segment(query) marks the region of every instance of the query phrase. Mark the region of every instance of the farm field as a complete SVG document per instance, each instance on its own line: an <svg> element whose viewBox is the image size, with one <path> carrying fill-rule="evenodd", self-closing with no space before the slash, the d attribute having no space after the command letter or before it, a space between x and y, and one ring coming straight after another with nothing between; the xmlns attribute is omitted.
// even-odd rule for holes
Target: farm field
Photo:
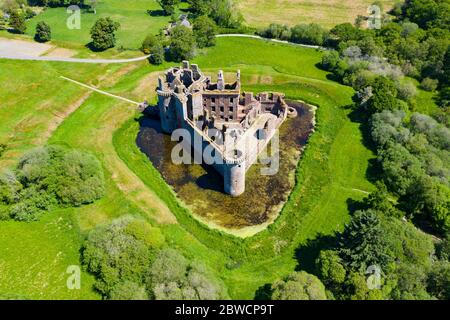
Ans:
<svg viewBox="0 0 450 320"><path fill-rule="evenodd" d="M330 28L340 23L348 22L353 23L358 15L367 15L367 8L374 2L370 0L357 0L359 1L349 0L342 1L334 0L311 0L307 1L301 0L238 0L237 6L241 11L248 25L256 27L262 27L267 26L269 22L274 23L286 24L291 26L296 24L313 22L324 26ZM378 1L384 5L383 10L388 11L396 1L391 0Z"/></svg>
<svg viewBox="0 0 450 320"><path fill-rule="evenodd" d="M375 156L364 145L358 122L352 121L346 106L351 103L352 89L328 80L327 73L315 67L322 57L320 51L250 39L236 38L220 38L214 48L206 50L193 61L208 72L215 73L219 67L228 73L241 69L244 90L263 91L284 91L289 99L300 99L319 107L317 111L318 126L310 141L296 174L297 184L279 219L265 231L245 240L212 230L195 220L179 201L147 159L137 148L135 140L139 127L136 107L86 90L57 78L62 75L98 86L107 91L138 101L145 99L153 101L157 74L174 63L166 63L158 67L150 66L144 62L123 66L102 66L95 68L78 65L36 62L26 64L1 60L1 68L12 74L20 70L21 77L7 87L0 88L0 96L10 95L9 105L0 105L0 117L8 127L0 132L0 141L8 141L11 132L20 139L13 140L12 147L2 158L3 167L11 166L23 151L47 141L81 149L95 154L101 161L107 181L106 197L91 205L50 214L42 221L36 224L36 232L26 232L32 225L19 222L0 222L1 239L13 239L16 235L26 233L28 240L19 244L9 240L7 248L0 248L0 266L3 274L8 274L8 281L0 281L0 293L24 295L33 298L100 298L92 289L92 279L86 274L82 292L66 292L62 276L68 264L76 264L81 239L94 227L126 214L141 216L162 230L169 243L190 258L195 258L209 265L226 283L231 297L237 299L252 299L258 288L294 270L298 264L307 265L314 257L314 253L295 255L297 249L319 235L329 235L341 230L348 218L347 199L360 199L373 189L366 172L369 160ZM35 292L36 283L23 281L21 271L15 272L24 255L31 255L42 241L51 241L52 246L42 245L41 263L55 266L42 269L40 264L33 264L27 271L31 274L40 274L54 290L45 289ZM74 101L81 102L72 112L63 114L64 120L48 133L49 124L57 117L50 112L40 114L42 125L34 125L31 133L21 127L29 115L40 112L43 104L50 108L62 108ZM45 95L54 88L65 93L55 101ZM58 253L64 246L68 252L58 260ZM114 82L103 77L101 73L113 75ZM56 224L58 232L46 231ZM49 139L34 140L47 134ZM38 79L34 74L42 74ZM23 102L20 97L28 97Z"/></svg>

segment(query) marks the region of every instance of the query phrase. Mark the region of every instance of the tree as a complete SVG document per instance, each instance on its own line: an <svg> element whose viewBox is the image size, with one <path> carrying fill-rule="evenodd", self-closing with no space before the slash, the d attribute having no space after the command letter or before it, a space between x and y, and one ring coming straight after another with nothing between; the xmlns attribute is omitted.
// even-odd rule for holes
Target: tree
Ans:
<svg viewBox="0 0 450 320"><path fill-rule="evenodd" d="M324 28L319 25L314 23L307 24L300 24L295 26L291 28L291 40L292 42L309 44L313 45L317 45L321 46L324 42L327 37L328 33Z"/></svg>
<svg viewBox="0 0 450 320"><path fill-rule="evenodd" d="M191 59L194 55L195 49L195 39L192 30L182 25L180 25L175 27L171 30L171 34L169 44L169 49L168 54L170 59L174 61L178 61L187 60Z"/></svg>
<svg viewBox="0 0 450 320"><path fill-rule="evenodd" d="M320 252L319 256L316 261L316 265L317 273L322 281L327 284L332 285L336 284L340 284L344 282L346 275L346 271L344 267L337 251L329 250L324 250Z"/></svg>
<svg viewBox="0 0 450 320"><path fill-rule="evenodd" d="M277 281L272 284L272 300L325 300L327 299L324 286L320 280L316 276L309 274L304 271L300 271L291 274L285 278Z"/></svg>
<svg viewBox="0 0 450 320"><path fill-rule="evenodd" d="M42 21L36 25L36 27L35 40L39 42L46 42L51 40L51 31L50 27L46 22Z"/></svg>
<svg viewBox="0 0 450 320"><path fill-rule="evenodd" d="M140 296L143 296L140 288L145 285L145 276L149 269L154 254L161 244L146 241L151 233L159 233L159 230L146 225L145 221L136 219L131 217L125 217L113 221L110 225L97 227L89 233L83 249L83 262L89 271L96 275L97 279L95 287L106 297L114 298L130 297L132 288L139 288L136 293Z"/></svg>
<svg viewBox="0 0 450 320"><path fill-rule="evenodd" d="M218 26L229 28L235 28L240 26L243 20L243 17L235 7L235 5L232 0L208 0L209 10L209 16L215 21Z"/></svg>
<svg viewBox="0 0 450 320"><path fill-rule="evenodd" d="M321 65L323 69L327 70L328 71L334 71L337 67L340 60L340 57L338 52L334 50L328 50L330 51L326 51L322 57Z"/></svg>
<svg viewBox="0 0 450 320"><path fill-rule="evenodd" d="M436 253L439 259L442 260L450 262L450 233L447 233L445 238L440 243L436 245Z"/></svg>
<svg viewBox="0 0 450 320"><path fill-rule="evenodd" d="M128 281L123 281L116 285L112 290L110 294L110 300L149 300L148 295L146 292L145 286L140 285L134 282Z"/></svg>
<svg viewBox="0 0 450 320"><path fill-rule="evenodd" d="M369 209L372 209L376 211L387 215L400 217L402 213L396 209L394 205L389 199L389 194L386 185L382 182L376 182L377 189L375 191L370 193L367 198L363 199Z"/></svg>
<svg viewBox="0 0 450 320"><path fill-rule="evenodd" d="M337 38L339 42L346 42L350 40L359 40L362 34L361 30L355 27L350 23L344 23L342 24L336 25L335 27L330 30L330 32L333 36Z"/></svg>
<svg viewBox="0 0 450 320"><path fill-rule="evenodd" d="M402 109L398 99L396 98L398 92L394 82L391 80L383 76L379 76L373 81L372 88L372 92L373 94L366 104L369 112L372 113L380 112L384 110L391 110Z"/></svg>
<svg viewBox="0 0 450 320"><path fill-rule="evenodd" d="M413 83L408 81L409 82L402 83L398 83L397 86L398 94L398 98L404 100L404 101L408 101L412 99L417 93L417 91L416 87Z"/></svg>
<svg viewBox="0 0 450 320"><path fill-rule="evenodd" d="M343 259L344 263L351 269L364 274L369 266L376 265L383 269L387 269L388 264L392 262L392 258L390 255L389 249L386 244L385 237L380 221L375 211L371 210L365 211L357 211L349 224L345 228L340 240L340 255Z"/></svg>
<svg viewBox="0 0 450 320"><path fill-rule="evenodd" d="M180 2L180 0L158 0L159 5L161 6L165 14L165 15L169 16L175 13L175 6L179 4Z"/></svg>
<svg viewBox="0 0 450 320"><path fill-rule="evenodd" d="M21 34L24 34L26 31L26 25L25 16L17 11L17 10L13 11L12 10L10 17L10 26L17 32Z"/></svg>
<svg viewBox="0 0 450 320"><path fill-rule="evenodd" d="M427 175L423 175L417 182L417 183L411 186L409 191L405 200L405 205L410 213L417 215L422 214L432 222L435 230L443 234L450 231L450 187L443 184L436 178L431 177Z"/></svg>
<svg viewBox="0 0 450 320"><path fill-rule="evenodd" d="M115 46L116 40L115 36L115 32L119 29L120 25L118 22L115 22L108 17L106 18L101 18L97 20L91 29L90 33L92 40L92 47L96 50L102 51Z"/></svg>
<svg viewBox="0 0 450 320"><path fill-rule="evenodd" d="M164 61L164 55L165 51L163 47L160 43L158 43L154 45L151 50L151 54L149 58L150 63L157 65L162 64Z"/></svg>
<svg viewBox="0 0 450 320"><path fill-rule="evenodd" d="M153 35L148 35L144 40L141 49L145 54L149 54L150 55L149 59L150 63L157 65L161 64L164 60L164 55L165 51L162 42L161 38Z"/></svg>
<svg viewBox="0 0 450 320"><path fill-rule="evenodd" d="M147 35L143 42L141 46L141 51L145 54L150 54L150 51L151 53L153 47L158 43L158 41L157 37L151 34Z"/></svg>
<svg viewBox="0 0 450 320"><path fill-rule="evenodd" d="M427 285L428 290L432 295L438 299L443 300L450 300L450 264L447 260L446 262L438 262L434 265L433 269L428 276Z"/></svg>
<svg viewBox="0 0 450 320"><path fill-rule="evenodd" d="M268 28L261 31L259 33L262 37L269 38L285 40L290 40L291 36L291 31L289 27L290 26L273 23L271 24L270 24Z"/></svg>
<svg viewBox="0 0 450 320"><path fill-rule="evenodd" d="M194 21L193 27L193 31L196 41L198 47L201 48L213 46L215 44L216 26L213 20L205 16L201 16Z"/></svg>
<svg viewBox="0 0 450 320"><path fill-rule="evenodd" d="M72 150L57 146L47 146L33 149L26 153L20 160L15 170L4 175L0 180L0 202L10 206L10 214L14 219L22 221L33 221L38 219L41 214L59 206L79 206L93 202L104 195L104 178L102 169L100 164L94 156L76 150Z"/></svg>
<svg viewBox="0 0 450 320"><path fill-rule="evenodd" d="M429 78L424 78L421 83L421 88L426 91L434 91L437 89L438 85L438 80Z"/></svg>
<svg viewBox="0 0 450 320"><path fill-rule="evenodd" d="M210 3L209 5L209 0L188 0L186 1L190 4L190 8L195 14L200 15L209 15L211 10Z"/></svg>
<svg viewBox="0 0 450 320"><path fill-rule="evenodd" d="M212 274L204 265L189 261L185 258L177 251L173 249L163 249L158 254L150 270L149 286L152 290L156 300L211 300L224 299L228 298L225 288L221 282L212 275Z"/></svg>
<svg viewBox="0 0 450 320"><path fill-rule="evenodd" d="M441 108L446 108L450 106L450 86L445 86L440 92L438 98L438 103Z"/></svg>

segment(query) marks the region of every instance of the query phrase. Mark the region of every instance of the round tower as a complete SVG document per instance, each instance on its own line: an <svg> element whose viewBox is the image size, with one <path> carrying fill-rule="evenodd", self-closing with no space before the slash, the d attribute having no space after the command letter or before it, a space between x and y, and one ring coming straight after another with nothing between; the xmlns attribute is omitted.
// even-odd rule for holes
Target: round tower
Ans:
<svg viewBox="0 0 450 320"><path fill-rule="evenodd" d="M158 98L158 106L160 118L160 121L163 132L168 133L170 134L174 129L174 123L173 125L174 120L173 114L172 116L173 111L170 104L171 104L171 97L172 95L170 91L167 91L157 90Z"/></svg>
<svg viewBox="0 0 450 320"><path fill-rule="evenodd" d="M225 160L226 164L225 165L223 179L224 177L224 191L232 196L236 197L244 193L245 189L246 168L245 159L243 152L239 150L235 149L228 153Z"/></svg>

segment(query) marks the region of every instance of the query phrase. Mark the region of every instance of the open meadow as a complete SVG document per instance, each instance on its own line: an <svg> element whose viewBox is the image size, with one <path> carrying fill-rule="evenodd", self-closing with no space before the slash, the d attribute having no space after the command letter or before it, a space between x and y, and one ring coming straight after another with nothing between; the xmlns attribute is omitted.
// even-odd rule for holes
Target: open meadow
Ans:
<svg viewBox="0 0 450 320"><path fill-rule="evenodd" d="M327 28L331 28L338 24L346 22L354 23L358 15L368 16L367 8L375 1L367 0L346 0L342 1L336 0L310 0L306 1L302 0L238 0L237 5L244 17L248 25L256 27L263 27L267 26L269 22L284 24L291 26L302 23L317 23ZM390 0L377 1L383 5L383 10L388 11L396 1Z"/></svg>

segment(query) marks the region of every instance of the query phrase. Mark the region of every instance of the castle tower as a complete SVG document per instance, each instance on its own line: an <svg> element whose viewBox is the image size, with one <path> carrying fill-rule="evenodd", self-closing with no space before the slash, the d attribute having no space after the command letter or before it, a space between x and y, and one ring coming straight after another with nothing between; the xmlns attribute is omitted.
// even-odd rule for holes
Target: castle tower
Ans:
<svg viewBox="0 0 450 320"><path fill-rule="evenodd" d="M221 69L218 73L217 88L219 90L224 90L225 88L225 84L224 75L222 70Z"/></svg>
<svg viewBox="0 0 450 320"><path fill-rule="evenodd" d="M226 164L223 175L224 181L224 192L232 196L236 197L244 193L245 189L246 168L245 159L243 152L236 149L229 152L225 160Z"/></svg>
<svg viewBox="0 0 450 320"><path fill-rule="evenodd" d="M171 133L175 128L175 118L174 110L171 105L172 103L172 95L171 91L166 89L163 82L163 80L160 76L158 79L158 87L157 91L158 99L158 106L162 130L166 133Z"/></svg>

